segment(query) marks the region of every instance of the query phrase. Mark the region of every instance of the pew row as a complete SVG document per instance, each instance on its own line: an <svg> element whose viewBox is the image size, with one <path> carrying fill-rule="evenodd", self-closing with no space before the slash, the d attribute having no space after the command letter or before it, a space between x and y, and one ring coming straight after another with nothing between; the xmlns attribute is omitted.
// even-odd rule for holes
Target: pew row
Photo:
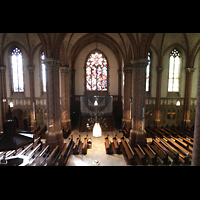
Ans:
<svg viewBox="0 0 200 200"><path fill-rule="evenodd" d="M73 147L73 154L76 155L80 153L82 148L83 142L82 144L80 134L78 138L77 138L75 143Z"/></svg>
<svg viewBox="0 0 200 200"><path fill-rule="evenodd" d="M113 154L112 148L112 144L109 139L109 135L107 135L107 137L105 139L105 146L106 154Z"/></svg>
<svg viewBox="0 0 200 200"><path fill-rule="evenodd" d="M65 144L63 149L58 159L58 165L60 166L64 166L66 164L69 157L71 153L72 149L74 145L73 138L72 134L71 136L66 144Z"/></svg>
<svg viewBox="0 0 200 200"><path fill-rule="evenodd" d="M123 154L124 157L127 164L128 165L134 165L136 164L135 159L135 154L129 144L123 136L121 139L120 149Z"/></svg>

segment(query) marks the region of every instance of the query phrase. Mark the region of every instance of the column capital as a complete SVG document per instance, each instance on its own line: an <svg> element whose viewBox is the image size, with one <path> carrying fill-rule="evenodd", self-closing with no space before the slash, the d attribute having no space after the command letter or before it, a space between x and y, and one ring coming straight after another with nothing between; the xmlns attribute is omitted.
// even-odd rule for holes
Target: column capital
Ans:
<svg viewBox="0 0 200 200"><path fill-rule="evenodd" d="M148 63L148 60L146 59L135 59L137 60L133 60L131 61L132 67L133 68L146 68Z"/></svg>
<svg viewBox="0 0 200 200"><path fill-rule="evenodd" d="M43 61L47 68L48 67L55 67L56 68L60 66L61 62L59 59L49 58L47 58Z"/></svg>
<svg viewBox="0 0 200 200"><path fill-rule="evenodd" d="M158 73L163 73L161 72L165 69L163 67L157 66L156 68Z"/></svg>
<svg viewBox="0 0 200 200"><path fill-rule="evenodd" d="M60 67L61 73L69 73L70 71L69 66L65 65L61 66Z"/></svg>
<svg viewBox="0 0 200 200"><path fill-rule="evenodd" d="M184 68L186 69L186 73L193 74L193 73L196 69L197 68L189 67Z"/></svg>
<svg viewBox="0 0 200 200"><path fill-rule="evenodd" d="M0 65L0 71L3 73L5 73L6 67L5 65Z"/></svg>
<svg viewBox="0 0 200 200"><path fill-rule="evenodd" d="M133 69L133 67L131 66L124 66L124 70L123 68L124 73L132 73Z"/></svg>
<svg viewBox="0 0 200 200"><path fill-rule="evenodd" d="M30 72L34 72L35 68L35 65L27 65L28 71Z"/></svg>

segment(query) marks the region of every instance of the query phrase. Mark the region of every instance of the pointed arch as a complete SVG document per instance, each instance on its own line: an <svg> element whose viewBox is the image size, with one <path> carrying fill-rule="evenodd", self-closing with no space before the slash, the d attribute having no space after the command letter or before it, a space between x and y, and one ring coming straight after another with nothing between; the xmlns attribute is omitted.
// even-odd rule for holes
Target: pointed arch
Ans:
<svg viewBox="0 0 200 200"><path fill-rule="evenodd" d="M24 78L23 61L23 55L21 49L18 47L14 47L11 53L11 66L12 82L12 91L15 92L24 92Z"/></svg>
<svg viewBox="0 0 200 200"><path fill-rule="evenodd" d="M107 92L108 90L108 62L107 58L104 54L104 53L99 50L95 49L87 56L85 64L86 65L85 69L86 79L86 91L94 91Z"/></svg>

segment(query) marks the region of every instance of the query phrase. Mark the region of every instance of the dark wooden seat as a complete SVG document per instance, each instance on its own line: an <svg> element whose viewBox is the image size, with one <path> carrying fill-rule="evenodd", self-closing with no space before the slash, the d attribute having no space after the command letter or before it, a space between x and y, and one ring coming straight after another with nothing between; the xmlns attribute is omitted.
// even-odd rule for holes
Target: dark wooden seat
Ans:
<svg viewBox="0 0 200 200"><path fill-rule="evenodd" d="M116 134L114 138L113 136L113 144L112 142L113 149L113 153L120 154L122 153L120 149L120 144L118 142L117 136Z"/></svg>
<svg viewBox="0 0 200 200"><path fill-rule="evenodd" d="M121 139L120 149L122 152L126 162L128 165L134 165L136 164L135 159L135 154L129 144L127 143L125 138L123 136Z"/></svg>
<svg viewBox="0 0 200 200"><path fill-rule="evenodd" d="M67 161L71 153L72 149L73 145L74 146L73 138L72 134L71 136L66 144L65 144L63 149L58 159L58 165L63 166L67 163Z"/></svg>
<svg viewBox="0 0 200 200"><path fill-rule="evenodd" d="M83 146L82 144L82 149L81 153L85 155L86 153L87 155L87 149L88 143L87 145L88 141L88 134L84 139Z"/></svg>
<svg viewBox="0 0 200 200"><path fill-rule="evenodd" d="M106 154L113 154L112 147L112 145L109 140L109 135L107 135L107 137L105 139L105 144Z"/></svg>
<svg viewBox="0 0 200 200"><path fill-rule="evenodd" d="M73 147L73 154L75 155L80 153L81 152L82 144L80 134L78 138L77 138L75 143Z"/></svg>

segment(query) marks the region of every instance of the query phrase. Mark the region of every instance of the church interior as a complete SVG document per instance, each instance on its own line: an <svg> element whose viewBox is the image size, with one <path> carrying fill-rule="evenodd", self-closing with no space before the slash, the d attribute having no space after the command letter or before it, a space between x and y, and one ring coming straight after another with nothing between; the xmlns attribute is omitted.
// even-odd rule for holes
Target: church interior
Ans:
<svg viewBox="0 0 200 200"><path fill-rule="evenodd" d="M131 165L144 166L183 166L200 165L200 33L0 33L0 166L126 166Z"/></svg>

